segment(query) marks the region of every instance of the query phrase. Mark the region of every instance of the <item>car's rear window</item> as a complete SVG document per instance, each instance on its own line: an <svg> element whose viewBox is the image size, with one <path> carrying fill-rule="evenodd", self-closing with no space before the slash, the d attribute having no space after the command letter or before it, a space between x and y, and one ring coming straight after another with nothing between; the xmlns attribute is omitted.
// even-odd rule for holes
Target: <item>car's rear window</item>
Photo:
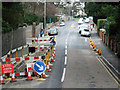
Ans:
<svg viewBox="0 0 120 90"><path fill-rule="evenodd" d="M88 29L84 29L84 31L90 31Z"/></svg>

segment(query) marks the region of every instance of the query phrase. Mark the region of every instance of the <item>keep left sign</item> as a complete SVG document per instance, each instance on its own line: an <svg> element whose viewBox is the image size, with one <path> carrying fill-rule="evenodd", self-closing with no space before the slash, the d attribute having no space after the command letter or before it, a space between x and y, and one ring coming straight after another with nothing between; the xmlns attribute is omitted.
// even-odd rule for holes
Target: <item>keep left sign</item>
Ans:
<svg viewBox="0 0 120 90"><path fill-rule="evenodd" d="M13 64L12 63L10 64L5 64L1 65L1 68L2 74L9 73L13 73Z"/></svg>

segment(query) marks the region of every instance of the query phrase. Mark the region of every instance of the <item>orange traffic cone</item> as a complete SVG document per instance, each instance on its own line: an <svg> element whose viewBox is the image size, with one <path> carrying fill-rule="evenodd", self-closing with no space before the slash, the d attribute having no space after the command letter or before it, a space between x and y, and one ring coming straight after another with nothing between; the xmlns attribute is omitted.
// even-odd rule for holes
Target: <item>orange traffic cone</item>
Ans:
<svg viewBox="0 0 120 90"><path fill-rule="evenodd" d="M92 39L89 41L92 42Z"/></svg>
<svg viewBox="0 0 120 90"><path fill-rule="evenodd" d="M12 73L12 80L9 82L16 82L15 77L15 73Z"/></svg>
<svg viewBox="0 0 120 90"><path fill-rule="evenodd" d="M98 54L98 56L101 56L102 52L101 53L101 49Z"/></svg>
<svg viewBox="0 0 120 90"><path fill-rule="evenodd" d="M49 69L49 66L47 62L47 66L46 71L51 71L51 69Z"/></svg>
<svg viewBox="0 0 120 90"><path fill-rule="evenodd" d="M93 50L96 51L96 47L95 45Z"/></svg>
<svg viewBox="0 0 120 90"><path fill-rule="evenodd" d="M25 80L29 81L33 80L31 77L31 72L28 72L28 78Z"/></svg>
<svg viewBox="0 0 120 90"><path fill-rule="evenodd" d="M100 53L99 52L99 49L97 49L96 54Z"/></svg>
<svg viewBox="0 0 120 90"><path fill-rule="evenodd" d="M0 75L1 79L1 84L5 84L3 78L2 74Z"/></svg>

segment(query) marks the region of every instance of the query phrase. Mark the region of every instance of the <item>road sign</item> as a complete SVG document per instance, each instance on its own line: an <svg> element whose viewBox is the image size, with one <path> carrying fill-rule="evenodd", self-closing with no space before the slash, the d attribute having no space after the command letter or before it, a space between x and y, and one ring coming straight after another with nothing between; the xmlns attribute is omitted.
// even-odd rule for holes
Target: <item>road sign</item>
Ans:
<svg viewBox="0 0 120 90"><path fill-rule="evenodd" d="M45 68L45 63L44 63L41 61L37 61L34 65L34 69L39 75L43 72L45 71L46 67Z"/></svg>
<svg viewBox="0 0 120 90"><path fill-rule="evenodd" d="M13 64L3 64L2 66L1 64L2 74L9 73L13 73Z"/></svg>

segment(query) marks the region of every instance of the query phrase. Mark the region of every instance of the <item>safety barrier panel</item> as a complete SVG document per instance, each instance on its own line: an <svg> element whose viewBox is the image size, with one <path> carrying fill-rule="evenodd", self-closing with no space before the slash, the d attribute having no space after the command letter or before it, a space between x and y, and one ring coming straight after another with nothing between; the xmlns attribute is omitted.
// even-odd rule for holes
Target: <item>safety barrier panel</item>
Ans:
<svg viewBox="0 0 120 90"><path fill-rule="evenodd" d="M50 49L46 50L45 55L44 53L45 58L42 58L42 56L26 57L22 57L12 58L7 58L2 61L6 62L15 61L19 61L26 60L24 61L29 60L35 60L39 59L43 61L46 65L46 70L44 71L51 71L50 67L53 65L49 63L55 59L55 54L56 56L55 51L55 47L53 46L52 45L51 50ZM29 71L26 72L19 72L21 73L14 72L16 73L12 72L10 73L6 72L9 74L3 73L0 75L1 79L0 77L1 83L1 84L5 84L5 82L3 78L7 76L8 78L8 76L11 77L11 78L10 82L14 82L18 81L14 78L17 76L27 76L27 79L25 80L30 81L32 80L32 76L31 76L33 72L34 74L35 75L40 75L34 71L31 72ZM43 72L42 74L41 72L41 76L40 74L41 78L45 78L49 76L45 74L45 72ZM51 54L50 56L50 51L52 51ZM2 64L5 65L7 64ZM37 79L40 80L42 79ZM50 57L51 56L53 57Z"/></svg>

